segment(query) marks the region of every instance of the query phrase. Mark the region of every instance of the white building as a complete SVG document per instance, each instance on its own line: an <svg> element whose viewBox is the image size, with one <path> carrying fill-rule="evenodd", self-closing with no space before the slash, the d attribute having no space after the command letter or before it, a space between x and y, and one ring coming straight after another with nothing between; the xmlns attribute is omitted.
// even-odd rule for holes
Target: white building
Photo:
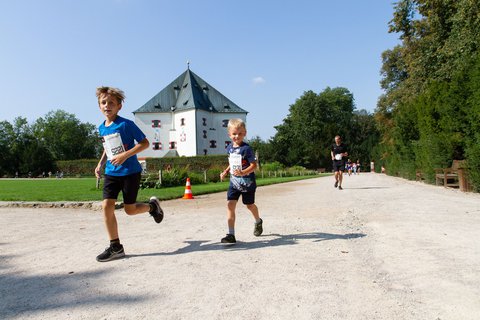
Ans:
<svg viewBox="0 0 480 320"><path fill-rule="evenodd" d="M229 119L234 118L246 119L247 112L227 98L188 68L188 69L141 107L133 112L135 116L135 123L146 135L150 143L150 148L138 154L140 160L150 157L193 156L199 155L224 154L226 145L230 142L226 127Z"/></svg>

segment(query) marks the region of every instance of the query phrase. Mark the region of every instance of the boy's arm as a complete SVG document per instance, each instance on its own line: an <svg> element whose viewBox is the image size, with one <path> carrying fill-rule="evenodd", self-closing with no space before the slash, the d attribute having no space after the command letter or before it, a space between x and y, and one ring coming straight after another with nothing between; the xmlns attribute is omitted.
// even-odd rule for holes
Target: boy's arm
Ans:
<svg viewBox="0 0 480 320"><path fill-rule="evenodd" d="M256 167L257 167L257 163L255 162L251 162L249 166L246 169L242 170L235 170L234 175L237 176L244 176L249 174L255 171Z"/></svg>
<svg viewBox="0 0 480 320"><path fill-rule="evenodd" d="M227 174L228 174L230 170L230 166L228 166L225 170L220 173L220 178L222 182L223 180Z"/></svg>
<svg viewBox="0 0 480 320"><path fill-rule="evenodd" d="M126 160L132 156L137 154L142 151L148 148L150 144L147 138L144 138L143 140L138 143L132 148L122 153L115 156L111 159L111 163L116 166L123 164Z"/></svg>
<svg viewBox="0 0 480 320"><path fill-rule="evenodd" d="M101 170L106 161L106 154L105 150L104 150L97 166L95 169L95 176L98 178L102 177L101 176Z"/></svg>

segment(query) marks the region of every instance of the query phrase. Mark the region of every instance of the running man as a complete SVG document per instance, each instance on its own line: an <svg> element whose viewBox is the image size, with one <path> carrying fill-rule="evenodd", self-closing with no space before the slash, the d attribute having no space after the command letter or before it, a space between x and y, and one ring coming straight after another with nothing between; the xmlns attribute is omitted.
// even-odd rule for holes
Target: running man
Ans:
<svg viewBox="0 0 480 320"><path fill-rule="evenodd" d="M335 142L331 148L331 156L333 163L333 167L335 175L335 182L334 187L340 189L338 190L343 190L342 185L343 173L345 170L345 162L347 155L348 157L347 147L342 141L341 137L338 134L335 138Z"/></svg>

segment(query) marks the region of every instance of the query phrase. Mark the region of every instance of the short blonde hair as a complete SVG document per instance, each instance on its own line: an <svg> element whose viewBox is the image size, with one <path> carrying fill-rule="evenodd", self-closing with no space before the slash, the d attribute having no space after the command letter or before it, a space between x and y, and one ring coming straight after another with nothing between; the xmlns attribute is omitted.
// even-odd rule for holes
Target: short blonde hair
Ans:
<svg viewBox="0 0 480 320"><path fill-rule="evenodd" d="M97 87L96 92L97 99L100 100L100 96L105 94L110 95L116 99L119 104L123 104L123 103L125 99L125 93L121 90L117 88L105 86L100 86L102 87Z"/></svg>
<svg viewBox="0 0 480 320"><path fill-rule="evenodd" d="M228 129L235 129L242 128L246 130L246 126L245 122L241 119L237 118L233 119L230 119L228 123Z"/></svg>

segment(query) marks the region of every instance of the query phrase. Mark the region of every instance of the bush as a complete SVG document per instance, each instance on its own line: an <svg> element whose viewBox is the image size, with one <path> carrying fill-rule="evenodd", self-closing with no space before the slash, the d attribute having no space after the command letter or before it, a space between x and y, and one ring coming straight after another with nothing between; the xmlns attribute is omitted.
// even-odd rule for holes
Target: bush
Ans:
<svg viewBox="0 0 480 320"><path fill-rule="evenodd" d="M213 168L215 169L208 170L207 173L207 181L210 182L220 182L220 173L224 170L217 168Z"/></svg>
<svg viewBox="0 0 480 320"><path fill-rule="evenodd" d="M186 170L184 169L172 169L170 170L166 170L162 172L162 181L161 186L164 187L179 186L183 184L185 184L186 179L188 175Z"/></svg>
<svg viewBox="0 0 480 320"><path fill-rule="evenodd" d="M268 163L262 164L264 165L260 168L264 171L279 171L284 169L284 167L280 162L276 161L274 162Z"/></svg>
<svg viewBox="0 0 480 320"><path fill-rule="evenodd" d="M202 171L213 168L218 167L227 166L228 162L227 155L209 155L205 156L183 157L157 158L146 158L147 168L147 172L157 172L161 169L175 169L188 167L190 170L197 171Z"/></svg>

